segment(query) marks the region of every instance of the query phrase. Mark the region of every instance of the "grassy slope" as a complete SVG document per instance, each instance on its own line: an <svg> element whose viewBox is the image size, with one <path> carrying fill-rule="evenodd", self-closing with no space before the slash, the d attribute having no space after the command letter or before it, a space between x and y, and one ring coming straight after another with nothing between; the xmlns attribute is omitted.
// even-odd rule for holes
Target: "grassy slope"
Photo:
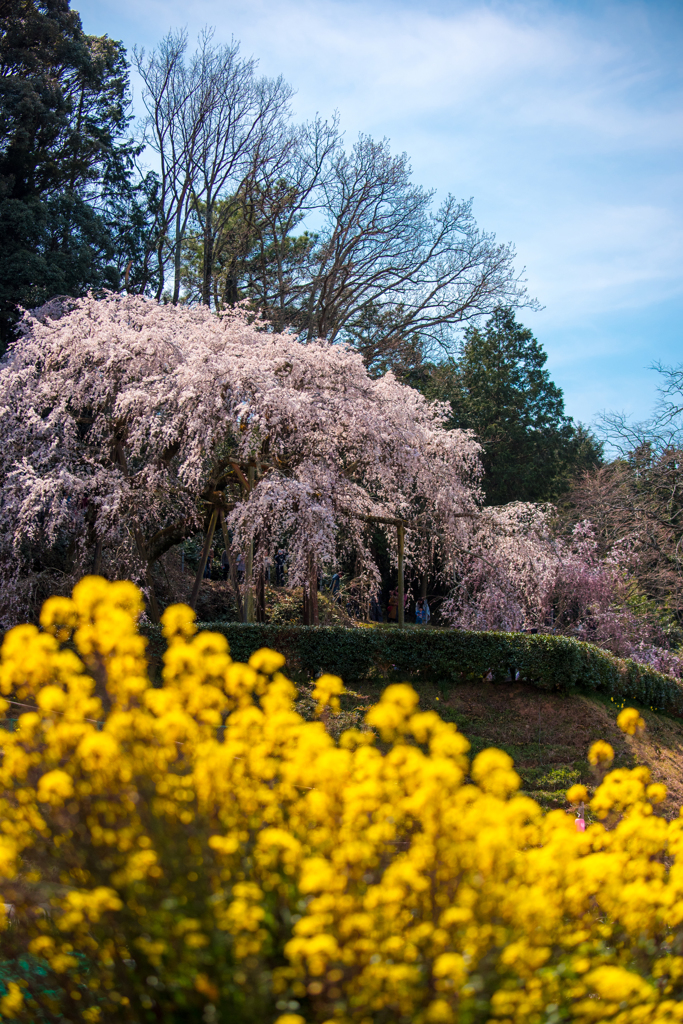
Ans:
<svg viewBox="0 0 683 1024"><path fill-rule="evenodd" d="M420 684L420 704L425 709L435 708L445 720L454 721L472 744L473 753L492 745L504 749L513 757L525 790L547 808L568 806L563 796L568 786L580 780L590 787L595 781L586 757L590 744L599 737L607 740L615 748L615 766L649 765L654 780L666 783L670 798L656 810L672 818L683 804L683 721L640 708L648 726L642 737L626 737L615 727L619 706L599 697L574 694L553 694L522 683L461 685L445 694L427 682ZM282 624L300 621L302 590L288 591L267 587L268 619ZM229 586L221 581L205 581L200 596L199 618L224 618L230 605ZM174 587L169 600L183 600L192 582L192 572L180 573L179 557L167 566L167 578ZM346 625L350 621L343 611L320 594L321 623ZM382 686L361 685L361 690L373 700L378 699Z"/></svg>
<svg viewBox="0 0 683 1024"><path fill-rule="evenodd" d="M654 780L667 784L670 798L656 809L668 817L677 816L683 801L683 721L640 708L647 727L642 737L626 737L615 725L620 706L595 696L548 693L522 683L461 685L445 694L436 687L426 683L420 686L420 706L425 710L435 708L445 720L454 722L471 743L473 754L491 745L505 750L513 757L524 790L546 807L566 807L565 790L576 781L591 786L596 782L587 760L587 751L593 741L600 738L609 741L615 750L615 767L647 764ZM361 690L375 700L382 690L363 686Z"/></svg>

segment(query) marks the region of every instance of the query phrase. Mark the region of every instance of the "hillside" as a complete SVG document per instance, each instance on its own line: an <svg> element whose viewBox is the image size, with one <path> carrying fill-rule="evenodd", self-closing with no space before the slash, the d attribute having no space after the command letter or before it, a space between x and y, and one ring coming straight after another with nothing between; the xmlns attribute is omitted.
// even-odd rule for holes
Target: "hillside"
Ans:
<svg viewBox="0 0 683 1024"><path fill-rule="evenodd" d="M683 721L640 708L647 729L641 737L627 737L616 727L616 718L621 706L595 696L544 692L524 683L460 685L443 694L437 687L425 683L420 685L420 705L424 710L435 709L446 720L455 722L460 730L471 741L473 753L490 746L496 746L508 752L513 758L525 791L546 807L568 807L563 792L575 782L582 782L590 787L595 780L586 753L594 739L606 739L615 749L615 767L645 764L651 769L653 780L663 782L668 788L669 798L656 809L667 817L675 817L683 803ZM382 688L363 685L358 688L371 702L379 696Z"/></svg>
<svg viewBox="0 0 683 1024"><path fill-rule="evenodd" d="M683 720L656 713L629 699L626 704L639 707L648 727L641 737L627 737L616 727L616 717L623 704L595 694L549 692L525 683L462 683L444 692L427 681L416 683L422 709L436 709L444 719L454 721L471 742L474 753L490 745L502 748L512 756L526 792L546 807L565 807L564 792L570 785L581 781L590 787L595 780L586 758L591 743L598 738L606 739L615 748L615 767L645 764L652 770L653 781L661 781L668 787L669 799L656 810L673 818L683 804ZM280 626L300 622L301 591L283 591L268 587L269 621ZM225 620L229 606L229 586L221 581L205 581L200 595L199 618ZM368 699L360 703L352 697L344 699L348 711L337 724L337 729L358 722L362 713L350 710L363 708L380 696L382 683L356 682L355 691ZM178 566L168 560L170 590L167 599L183 599L191 574L180 574ZM352 622L344 612L320 595L321 624L345 626ZM292 676L300 683L307 675L294 671ZM301 711L312 711L312 707L301 706ZM211 630L212 622L202 623Z"/></svg>

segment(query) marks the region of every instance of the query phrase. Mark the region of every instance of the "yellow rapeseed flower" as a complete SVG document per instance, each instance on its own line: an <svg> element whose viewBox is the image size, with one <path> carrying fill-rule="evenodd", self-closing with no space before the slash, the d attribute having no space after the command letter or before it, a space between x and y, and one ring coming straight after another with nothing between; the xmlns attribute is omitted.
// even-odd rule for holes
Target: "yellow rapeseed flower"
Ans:
<svg viewBox="0 0 683 1024"><path fill-rule="evenodd" d="M603 740L599 740L593 743L588 753L588 760L590 764L595 766L604 764L608 764L612 762L614 758L614 750L610 744Z"/></svg>
<svg viewBox="0 0 683 1024"><path fill-rule="evenodd" d="M627 707L622 710L617 718L617 725L621 731L629 735L634 735L638 732L641 732L645 727L645 722L639 712L634 708Z"/></svg>
<svg viewBox="0 0 683 1024"><path fill-rule="evenodd" d="M668 794L644 766L609 770L589 801L595 823L579 834L571 813L543 808L519 792L520 780L507 753L487 748L469 762L469 744L453 724L420 709L417 691L405 683L388 686L364 724L332 738L325 715L308 722L296 711L296 687L282 674L283 656L263 648L245 665L232 662L225 636L196 630L194 612L179 604L163 613L166 643L159 686L151 684L138 623L143 600L133 585L88 577L67 598L51 599L41 613L42 630L22 625L6 634L0 656L0 691L29 706L13 730L0 728L0 881L7 893L0 927L12 922L11 945L44 960L64 990L50 989L49 1013L87 1024L145 1014L169 1020L179 1011L196 1020L261 1019L282 1024L373 1024L397 1020L434 1024L480 1019L496 1024L536 1024L547 1017L575 1024L683 1024L683 959L677 952L683 920L683 815L670 821L653 810ZM29 1023L37 1014L30 978L11 983L0 1001L0 1015ZM319 709L338 706L343 680L326 674L314 686ZM589 751L589 762L606 771L615 754L601 739ZM587 786L578 783L567 791L569 803L589 802ZM635 708L618 716L627 733L639 727Z"/></svg>
<svg viewBox="0 0 683 1024"><path fill-rule="evenodd" d="M8 984L8 992L0 1000L0 1014L4 1017L12 1019L18 1017L24 1003L24 997L21 988L16 982L10 981Z"/></svg>
<svg viewBox="0 0 683 1024"><path fill-rule="evenodd" d="M578 804L582 802L588 802L589 797L587 788L581 784L575 784L567 790L566 795L568 802L574 804Z"/></svg>

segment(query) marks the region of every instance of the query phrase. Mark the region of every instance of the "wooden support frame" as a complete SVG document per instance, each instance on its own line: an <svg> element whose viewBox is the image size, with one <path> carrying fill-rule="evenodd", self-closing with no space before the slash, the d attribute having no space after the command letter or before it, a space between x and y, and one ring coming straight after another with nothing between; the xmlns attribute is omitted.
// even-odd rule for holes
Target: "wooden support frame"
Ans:
<svg viewBox="0 0 683 1024"><path fill-rule="evenodd" d="M404 577L405 529L421 530L420 525L402 519L391 517L378 516L348 511L348 515L369 523L377 523L396 526L397 530L398 568L398 599L397 620L399 628L403 628L405 624L405 598ZM458 518L476 518L481 512L461 512L453 514Z"/></svg>
<svg viewBox="0 0 683 1024"><path fill-rule="evenodd" d="M245 477L241 466L237 462L231 461L230 466L245 490L249 493L250 489L248 479ZM248 467L248 473L250 467Z"/></svg>
<svg viewBox="0 0 683 1024"><path fill-rule="evenodd" d="M319 625L318 592L318 579L316 558L314 552L309 552L308 577L309 603L309 611L310 625Z"/></svg>
<svg viewBox="0 0 683 1024"><path fill-rule="evenodd" d="M152 564L141 532L138 527L134 527L133 532L138 557L145 565L145 578L147 586L151 620L155 624L160 623L160 614L153 583L152 570ZM124 475L128 478L128 469L122 442L118 439L115 444L115 457Z"/></svg>
<svg viewBox="0 0 683 1024"><path fill-rule="evenodd" d="M403 521L398 521L397 526L398 568L398 627L403 628L405 623L404 618L405 609L404 586L404 554L405 532L405 525Z"/></svg>
<svg viewBox="0 0 683 1024"><path fill-rule="evenodd" d="M197 598L209 555L220 510L218 505L214 505L205 539L195 580L189 603L190 607L195 611Z"/></svg>
<svg viewBox="0 0 683 1024"><path fill-rule="evenodd" d="M96 543L93 567L93 575L100 575L101 571L101 567L103 547L103 543L101 539L98 539Z"/></svg>
<svg viewBox="0 0 683 1024"><path fill-rule="evenodd" d="M245 568L245 578L246 592L245 596L246 614L245 622L252 622L255 620L254 609L254 583L253 579L254 545L254 538L252 534L247 553ZM253 490L255 482L255 466L251 463L248 467L247 484L247 496L249 496Z"/></svg>
<svg viewBox="0 0 683 1024"><path fill-rule="evenodd" d="M230 545L227 527L225 521L222 511L219 508L219 520L223 536L224 545L228 560L230 579L235 596L239 621L244 623L244 610L241 592L240 591L235 562L230 550Z"/></svg>

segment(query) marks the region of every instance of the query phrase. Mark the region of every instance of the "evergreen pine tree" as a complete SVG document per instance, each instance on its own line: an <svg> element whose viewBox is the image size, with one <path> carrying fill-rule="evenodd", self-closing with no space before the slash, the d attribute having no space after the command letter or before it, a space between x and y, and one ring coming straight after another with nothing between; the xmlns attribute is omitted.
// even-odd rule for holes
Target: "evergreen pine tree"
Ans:
<svg viewBox="0 0 683 1024"><path fill-rule="evenodd" d="M403 378L430 398L450 401L453 411L451 426L472 429L483 445L484 487L487 504L498 505L514 501L535 501L554 500L568 488L571 478L581 470L602 463L601 445L585 426L575 423L565 414L562 390L552 381L546 367L547 355L531 331L517 322L513 311L499 306L482 328L472 326L467 330L460 358L436 365L427 363Z"/></svg>
<svg viewBox="0 0 683 1024"><path fill-rule="evenodd" d="M127 137L129 121L128 66L122 44L108 38L85 35L77 12L70 9L68 0L4 0L0 5L0 345L7 346L17 314L17 306L33 307L58 294L81 295L91 288L120 287L125 269L136 256L136 231L120 231L118 212L125 208L134 223L146 220L146 204L133 184L134 143Z"/></svg>

